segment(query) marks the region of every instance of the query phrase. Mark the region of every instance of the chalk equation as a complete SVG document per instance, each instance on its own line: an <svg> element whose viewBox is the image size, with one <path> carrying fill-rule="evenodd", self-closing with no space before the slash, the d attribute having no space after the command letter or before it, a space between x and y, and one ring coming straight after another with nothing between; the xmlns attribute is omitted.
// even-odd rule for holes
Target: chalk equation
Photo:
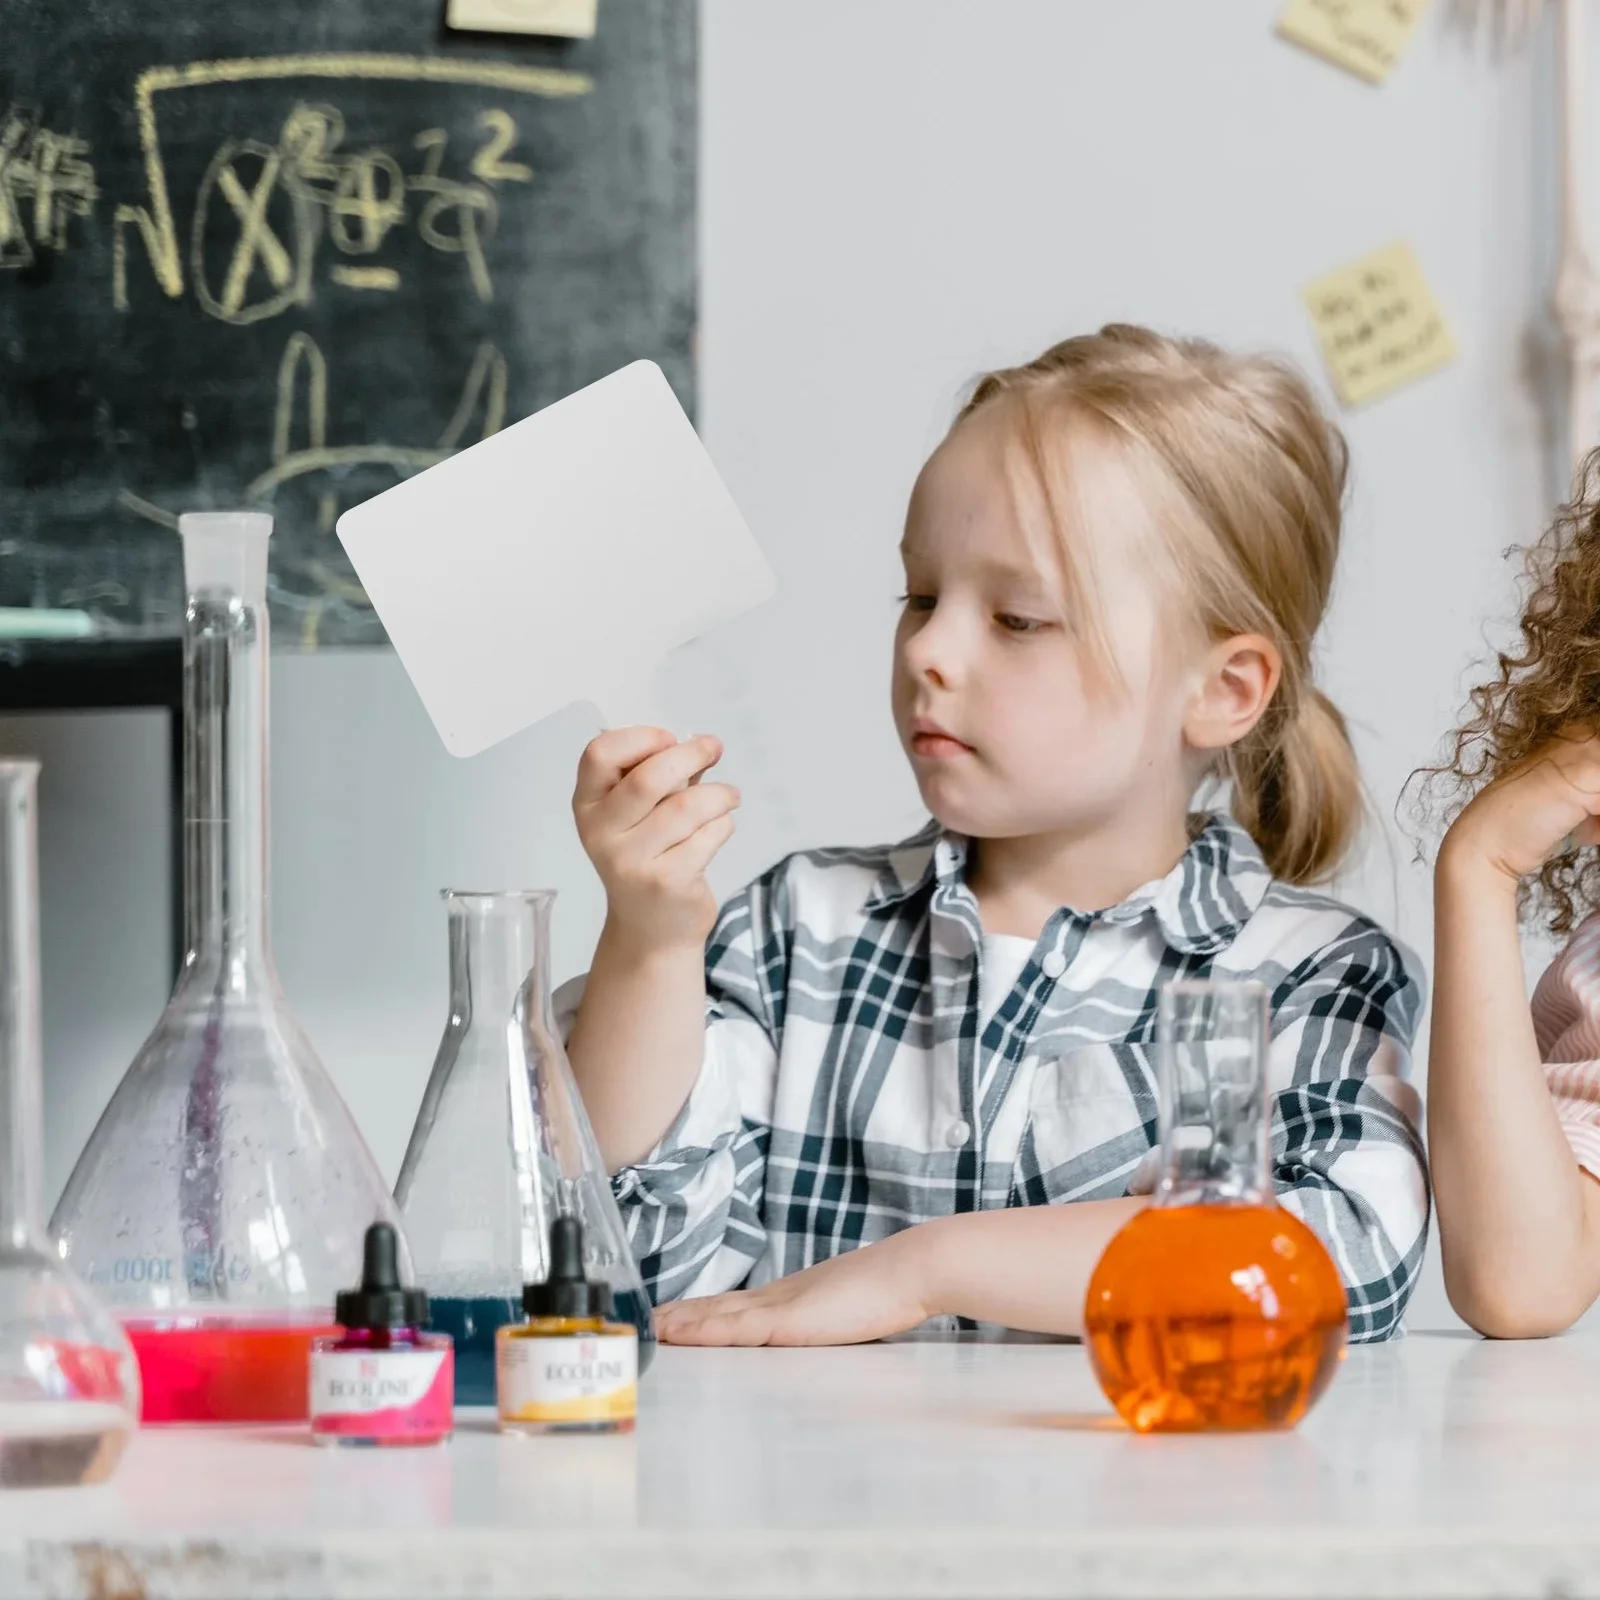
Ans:
<svg viewBox="0 0 1600 1600"><path fill-rule="evenodd" d="M86 141L44 127L38 115L13 105L0 113L0 269L20 269L34 264L39 250L62 252L67 248L69 226L73 219L90 217L99 195Z"/></svg>
<svg viewBox="0 0 1600 1600"><path fill-rule="evenodd" d="M128 311L131 244L137 240L161 292L176 300L191 282L199 304L210 316L237 326L267 320L314 299L321 261L328 260L327 282L364 293L393 292L401 287L401 269L381 256L398 231L411 230L433 252L460 257L472 292L481 302L493 301L494 283L486 248L495 233L504 185L531 183L535 170L518 156L519 131L514 112L502 104L479 113L471 146L455 150L446 129L419 128L404 147L351 144L343 112L329 98L298 97L272 139L227 137L209 161L193 199L187 253L182 249L168 160L158 121L158 97L211 86L280 80L385 81L460 85L516 94L571 98L589 93L593 82L584 74L561 69L453 59L356 54L240 59L150 69L136 79L134 101L148 200L116 205L113 222L112 297L117 310Z"/></svg>
<svg viewBox="0 0 1600 1600"><path fill-rule="evenodd" d="M495 296L486 249L498 223L498 186L532 181L532 168L506 159L518 139L515 121L505 109L491 108L476 119L484 137L461 175L445 171L450 141L445 129L424 129L411 141L417 164L408 172L394 152L378 146L346 151L344 116L331 105L296 103L273 146L243 138L223 141L200 184L192 228L191 275L201 307L219 320L241 325L270 318L313 298L318 258L325 239L338 256L328 275L333 283L355 290L395 292L401 285L400 269L376 260L394 232L412 225L427 248L462 258L472 290L484 304ZM273 218L275 198L286 220Z"/></svg>

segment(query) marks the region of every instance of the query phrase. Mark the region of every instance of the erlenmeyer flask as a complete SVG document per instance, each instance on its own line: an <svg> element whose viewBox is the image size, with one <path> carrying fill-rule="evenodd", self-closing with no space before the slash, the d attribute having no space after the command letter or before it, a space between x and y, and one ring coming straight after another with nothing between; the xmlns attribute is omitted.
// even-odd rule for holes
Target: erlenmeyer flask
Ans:
<svg viewBox="0 0 1600 1600"><path fill-rule="evenodd" d="M473 893L445 890L442 895L449 919L450 1012L396 1186L419 1280L429 1289L433 1329L453 1335L456 1345L456 1399L459 1404L494 1404L495 1332L504 1323L523 1321L522 1288L547 1277L550 1224L555 1215L574 1213L583 1225L587 1276L611 1284L617 1321L632 1322L639 1330L641 1370L653 1350L650 1311L596 1143L553 1019L549 975L549 924L554 892Z"/></svg>
<svg viewBox="0 0 1600 1600"><path fill-rule="evenodd" d="M39 765L31 761L0 761L0 1487L47 1487L97 1481L111 1473L139 1416L139 1382L133 1355L117 1323L73 1272L61 1263L43 1228L38 1176L42 1157L38 909L35 794Z"/></svg>
<svg viewBox="0 0 1600 1600"><path fill-rule="evenodd" d="M332 1306L374 1220L398 1221L380 1173L344 1104L290 1011L270 957L268 941L268 617L265 588L269 516L235 513L181 517L188 593L184 634L185 710L184 791L186 955L172 998L111 1099L73 1171L52 1221L59 1247L120 1314L141 1362L145 1421L295 1420L307 1416L310 1340L333 1329Z"/></svg>
<svg viewBox="0 0 1600 1600"><path fill-rule="evenodd" d="M1328 1384L1346 1347L1347 1313L1343 1286L1325 1246L1305 1224L1275 1201L1269 1171L1268 1018L1266 989L1258 983L1189 982L1166 985L1159 997L1157 1054L1161 1101L1161 1174L1152 1204L1116 1234L1092 1274L1085 1306L1085 1339L1102 1389L1127 1422L1140 1432L1289 1427L1300 1421Z"/></svg>

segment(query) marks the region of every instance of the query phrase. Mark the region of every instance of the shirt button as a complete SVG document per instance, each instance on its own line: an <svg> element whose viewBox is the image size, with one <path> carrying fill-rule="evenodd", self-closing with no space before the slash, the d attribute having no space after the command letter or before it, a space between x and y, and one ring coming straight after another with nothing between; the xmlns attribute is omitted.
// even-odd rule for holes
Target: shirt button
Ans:
<svg viewBox="0 0 1600 1600"><path fill-rule="evenodd" d="M965 1145L971 1137L972 1130L968 1122L964 1120L957 1120L949 1125L946 1134L946 1141L948 1146L954 1150Z"/></svg>
<svg viewBox="0 0 1600 1600"><path fill-rule="evenodd" d="M1060 978L1066 969L1067 963L1063 955L1058 951L1052 950L1044 958L1041 964L1043 972L1052 980Z"/></svg>

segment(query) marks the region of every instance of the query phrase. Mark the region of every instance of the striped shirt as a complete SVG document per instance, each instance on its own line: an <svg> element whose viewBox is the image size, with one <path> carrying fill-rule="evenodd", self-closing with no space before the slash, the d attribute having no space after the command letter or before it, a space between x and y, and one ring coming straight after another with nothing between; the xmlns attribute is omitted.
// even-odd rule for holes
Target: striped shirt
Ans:
<svg viewBox="0 0 1600 1600"><path fill-rule="evenodd" d="M1532 1003L1533 1024L1549 1088L1561 1126L1580 1166L1600 1178L1600 915L1589 916L1574 932L1568 944L1538 983Z"/></svg>
<svg viewBox="0 0 1600 1600"><path fill-rule="evenodd" d="M1398 946L1375 924L1327 896L1274 881L1252 839L1226 815L1194 818L1191 847L1172 872L1104 912L1056 911L992 1016L981 1016L984 936L976 901L965 880L966 841L934 826L894 848L799 853L771 870L727 904L708 943L706 1052L696 1084L673 1126L649 1158L616 1174L613 1183L648 1290L656 1301L760 1285L928 1219L980 1209L1122 1197L1158 1137L1153 1042L1158 988L1181 978L1260 979L1271 992L1272 1163L1277 1194L1327 1243L1347 1287L1353 1339L1376 1340L1394 1333L1422 1261L1429 1210L1417 1095L1406 1078L1422 996Z"/></svg>

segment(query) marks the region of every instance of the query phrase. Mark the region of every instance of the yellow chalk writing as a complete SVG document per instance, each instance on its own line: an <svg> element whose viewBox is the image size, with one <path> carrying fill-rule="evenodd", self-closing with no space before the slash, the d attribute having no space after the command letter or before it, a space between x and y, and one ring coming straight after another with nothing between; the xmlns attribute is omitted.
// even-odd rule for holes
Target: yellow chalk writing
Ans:
<svg viewBox="0 0 1600 1600"><path fill-rule="evenodd" d="M70 220L89 216L99 195L86 141L55 132L15 106L0 114L0 269L26 267L33 263L40 248L60 252L66 250Z"/></svg>
<svg viewBox="0 0 1600 1600"><path fill-rule="evenodd" d="M333 281L343 286L361 290L394 291L400 286L400 277L397 270L385 267L360 267L338 264L331 269L330 275Z"/></svg>
<svg viewBox="0 0 1600 1600"><path fill-rule="evenodd" d="M479 116L478 126L490 131L490 138L472 161L470 169L475 176L488 183L513 181L526 182L532 179L532 170L524 164L506 162L503 158L516 142L517 130L513 119L503 110L494 107Z"/></svg>
<svg viewBox="0 0 1600 1600"><path fill-rule="evenodd" d="M259 321L309 297L318 215L327 212L336 249L368 254L404 216L398 162L386 150L337 155L344 123L330 107L297 106L274 148L244 139L227 142L210 165L196 207L189 266L203 307L226 322ZM158 96L206 86L282 79L371 80L461 85L543 97L570 98L591 92L589 76L563 69L457 59L350 53L236 59L148 69L135 82L134 103L148 194L147 203L116 206L113 236L113 300L118 309L128 310L128 244L130 227L143 244L156 282L170 299L184 294L186 281L158 120ZM531 169L506 159L516 140L511 114L498 108L479 119L488 139L472 161L473 185L451 181L442 172L443 145L404 186L424 197L417 230L434 249L463 255L474 290L482 300L492 299L492 285L483 251L498 212L490 184L529 181ZM238 223L220 279L203 271L204 239L218 198ZM286 243L271 214L280 183L287 194L283 209L296 238ZM253 300L251 284L263 276L269 292Z"/></svg>
<svg viewBox="0 0 1600 1600"><path fill-rule="evenodd" d="M270 438L270 464L247 485L245 499L269 506L286 486L303 482L315 495L317 527L331 535L340 509L339 476L355 468L386 468L404 476L440 462L468 442L469 432L486 439L502 429L507 415L507 363L493 343L480 344L466 372L456 407L434 444L400 446L383 443L336 445L329 443L329 367L324 354L310 334L298 330L288 337L278 366ZM314 559L306 567L327 598L362 605L368 602L360 586L325 562ZM176 528L176 514L125 487L116 497L123 508L159 526ZM302 620L302 646L313 648L325 607L314 602ZM319 484L316 477L323 473L335 475Z"/></svg>
<svg viewBox="0 0 1600 1600"><path fill-rule="evenodd" d="M443 173L449 136L441 129L427 129L413 140L421 168L408 176L395 156L379 147L347 151L345 116L332 106L299 102L290 109L274 146L250 139L226 139L213 158L199 186L191 231L190 276L202 309L222 321L244 326L313 300L317 256L325 236L343 257L372 257L409 218L408 195L421 197L415 221L418 234L431 249L464 257L473 291L486 303L494 297L486 247L499 219L498 202L488 182L462 182ZM498 107L479 121L493 133L472 164L495 183L531 181L530 168L503 160L518 134L514 120ZM398 269L352 270L340 263L328 274L335 284L365 289L398 287Z"/></svg>

